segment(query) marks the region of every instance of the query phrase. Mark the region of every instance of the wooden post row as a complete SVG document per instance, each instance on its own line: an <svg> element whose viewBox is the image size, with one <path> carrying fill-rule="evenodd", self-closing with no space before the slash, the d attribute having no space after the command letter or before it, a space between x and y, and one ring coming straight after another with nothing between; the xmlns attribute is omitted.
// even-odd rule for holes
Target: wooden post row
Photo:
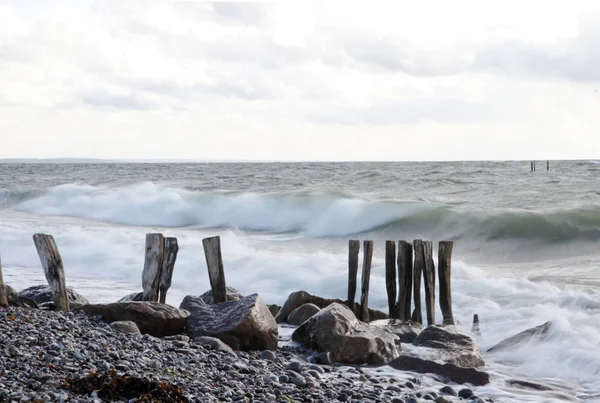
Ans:
<svg viewBox="0 0 600 403"><path fill-rule="evenodd" d="M454 325L454 320L452 311L451 290L451 258L453 247L453 241L439 241L438 267L440 300L439 302L442 313L444 325Z"/></svg>
<svg viewBox="0 0 600 403"><path fill-rule="evenodd" d="M45 275L53 295L56 309L61 311L68 312L70 308L69 303L62 259L53 236L42 234L35 234L33 238Z"/></svg>
<svg viewBox="0 0 600 403"><path fill-rule="evenodd" d="M371 267L373 251L373 241L369 240L370 241L365 240L363 243L363 262L362 275L361 280L362 280L360 308L361 308L360 316L360 320L364 322L369 322L368 296L369 292Z"/></svg>
<svg viewBox="0 0 600 403"><path fill-rule="evenodd" d="M386 288L388 300L388 307L389 317L392 318L394 317L396 309L396 297L397 293L396 282L396 246L394 241L386 241L386 258L385 262L386 272Z"/></svg>
<svg viewBox="0 0 600 403"><path fill-rule="evenodd" d="M142 275L143 297L143 301L152 301L157 302L159 297L159 288L163 263L164 251L164 238L162 234L157 233L153 234L146 234L146 242L145 247L146 251L145 256L145 261Z"/></svg>
<svg viewBox="0 0 600 403"><path fill-rule="evenodd" d="M173 237L165 237L163 247L163 257L161 273L159 285L159 302L164 304L166 301L166 294L171 285L174 268L179 249L177 238Z"/></svg>
<svg viewBox="0 0 600 403"><path fill-rule="evenodd" d="M413 252L412 245L405 241L399 241L398 246L398 255L397 259L398 267L398 279L399 283L398 296L397 311L396 318L406 321L411 320L411 293L412 283L413 261Z"/></svg>
<svg viewBox="0 0 600 403"><path fill-rule="evenodd" d="M347 303L349 308L354 312L354 305L356 296L357 280L358 262L360 246L360 240L350 240L349 243L348 268L348 294Z"/></svg>
<svg viewBox="0 0 600 403"><path fill-rule="evenodd" d="M8 305L8 300L6 292L6 287L3 280L2 268L1 261L1 256L0 258L0 306L5 307L9 306Z"/></svg>
<svg viewBox="0 0 600 403"><path fill-rule="evenodd" d="M219 303L226 302L227 298L225 278L220 243L220 236L212 237L203 239L203 243L211 287L213 296L213 300L215 304Z"/></svg>
<svg viewBox="0 0 600 403"><path fill-rule="evenodd" d="M414 310L410 320L422 324L423 322L422 318L421 299L421 277L424 273L425 265L424 248L422 240L413 240L414 254L414 276L413 280L414 288L413 292L414 302Z"/></svg>
<svg viewBox="0 0 600 403"><path fill-rule="evenodd" d="M427 324L431 325L435 324L435 265L433 259L433 250L431 241L423 241L423 247L425 266L424 276L425 278L425 292L426 310Z"/></svg>

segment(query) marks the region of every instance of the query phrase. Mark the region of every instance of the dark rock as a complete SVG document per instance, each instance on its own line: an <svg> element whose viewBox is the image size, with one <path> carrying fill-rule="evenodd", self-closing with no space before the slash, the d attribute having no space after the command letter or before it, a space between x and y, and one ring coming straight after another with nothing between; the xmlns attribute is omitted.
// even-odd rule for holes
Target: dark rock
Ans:
<svg viewBox="0 0 600 403"><path fill-rule="evenodd" d="M384 365L398 356L400 351L399 339L387 330L374 326L370 326L358 320L349 308L339 303L333 303L305 322L296 329L292 335L292 340L303 344L308 348L322 352L329 351L334 361L347 364L369 364Z"/></svg>
<svg viewBox="0 0 600 403"><path fill-rule="evenodd" d="M454 326L444 326L432 325L424 329L413 342L413 345L435 349L439 352L439 358L447 363L468 368L478 368L484 366L485 364L477 345L471 337L461 332Z"/></svg>
<svg viewBox="0 0 600 403"><path fill-rule="evenodd" d="M467 399L474 395L472 390L467 388L463 388L458 392L458 396L462 398Z"/></svg>
<svg viewBox="0 0 600 403"><path fill-rule="evenodd" d="M117 301L119 302L126 302L143 301L143 292L139 292L135 293L129 294L122 298Z"/></svg>
<svg viewBox="0 0 600 403"><path fill-rule="evenodd" d="M109 326L115 330L125 333L135 334L139 334L141 332L140 331L136 323L132 321L119 321L115 322L112 322Z"/></svg>
<svg viewBox="0 0 600 403"><path fill-rule="evenodd" d="M228 302L240 300L243 297L235 288L227 286L226 289L226 301ZM214 305L214 298L213 300L212 289L199 296L199 298L203 300L206 304L210 305Z"/></svg>
<svg viewBox="0 0 600 403"><path fill-rule="evenodd" d="M322 352L313 355L308 358L311 362L322 365L333 365L333 361L330 352Z"/></svg>
<svg viewBox="0 0 600 403"><path fill-rule="evenodd" d="M271 313L275 319L278 313L281 308L279 305L273 304L269 304L271 305L267 305L268 308Z"/></svg>
<svg viewBox="0 0 600 403"><path fill-rule="evenodd" d="M544 339L547 335L552 326L552 322L548 321L542 325L528 329L502 341L494 346L488 349L487 352L493 352L501 350L508 348L512 348L519 345L530 342L536 342Z"/></svg>
<svg viewBox="0 0 600 403"><path fill-rule="evenodd" d="M456 391L450 386L444 386L438 391L441 393L443 393L447 395L456 396L458 395Z"/></svg>
<svg viewBox="0 0 600 403"><path fill-rule="evenodd" d="M84 305L74 310L74 312L83 312L88 315L100 315L105 322L110 323L120 321L131 321L135 322L141 333L148 334L157 337L161 337L183 333L190 313L186 311L155 302L143 301L145 302L129 302L105 304L98 304Z"/></svg>
<svg viewBox="0 0 600 403"><path fill-rule="evenodd" d="M510 379L506 381L507 385L524 388L527 389L539 391L548 391L555 390L555 389L549 386L529 381L513 379Z"/></svg>
<svg viewBox="0 0 600 403"><path fill-rule="evenodd" d="M436 403L452 403L451 401L442 396L438 396L434 401Z"/></svg>
<svg viewBox="0 0 600 403"><path fill-rule="evenodd" d="M7 284L5 284L5 291L9 305L14 306L18 305L18 294L16 290L14 288Z"/></svg>
<svg viewBox="0 0 600 403"><path fill-rule="evenodd" d="M194 343L204 346L209 346L211 349L228 353L231 355L236 356L236 355L232 348L217 338L213 337L205 336L200 336L193 339Z"/></svg>
<svg viewBox="0 0 600 403"><path fill-rule="evenodd" d="M201 297L186 296L179 307L191 313L188 323L188 331L191 337L210 336L218 338L235 350L277 350L278 328L274 319L265 304L257 293L240 299L212 305L207 304Z"/></svg>
<svg viewBox="0 0 600 403"><path fill-rule="evenodd" d="M260 358L264 360L271 361L275 361L276 357L275 353L273 351L269 350L265 350L261 352Z"/></svg>
<svg viewBox="0 0 600 403"><path fill-rule="evenodd" d="M40 285L38 286L33 286L25 289L18 292L18 298L21 298L32 301L39 305L50 302L54 304L54 299L50 287L46 285ZM89 304L87 299L70 287L67 287L67 296L68 294L70 308L72 309Z"/></svg>
<svg viewBox="0 0 600 403"><path fill-rule="evenodd" d="M425 360L419 358L402 355L389 363L390 366L396 369L404 371L411 371L425 374L429 373L438 375L458 384L462 384L469 383L475 386L482 386L488 384L490 380L489 374L470 368L465 368L450 364L440 364L433 361Z"/></svg>
<svg viewBox="0 0 600 403"><path fill-rule="evenodd" d="M288 316L287 323L298 326L300 325L320 311L319 307L311 303L307 303L297 308Z"/></svg>
<svg viewBox="0 0 600 403"><path fill-rule="evenodd" d="M419 323L410 321L403 321L395 319L384 319L370 322L369 324L376 326L383 327L399 337L402 343L412 343L423 329L423 325Z"/></svg>

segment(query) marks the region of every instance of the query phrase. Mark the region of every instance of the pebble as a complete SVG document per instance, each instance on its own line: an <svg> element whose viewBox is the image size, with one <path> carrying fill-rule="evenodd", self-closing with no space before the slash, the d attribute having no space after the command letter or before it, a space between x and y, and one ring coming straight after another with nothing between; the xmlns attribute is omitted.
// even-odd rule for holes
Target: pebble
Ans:
<svg viewBox="0 0 600 403"><path fill-rule="evenodd" d="M453 396L457 396L457 392L450 386L445 386L438 390L442 393Z"/></svg>
<svg viewBox="0 0 600 403"><path fill-rule="evenodd" d="M463 389L462 389L458 392L458 396L462 398L467 399L473 396L473 392L471 389L465 388Z"/></svg>

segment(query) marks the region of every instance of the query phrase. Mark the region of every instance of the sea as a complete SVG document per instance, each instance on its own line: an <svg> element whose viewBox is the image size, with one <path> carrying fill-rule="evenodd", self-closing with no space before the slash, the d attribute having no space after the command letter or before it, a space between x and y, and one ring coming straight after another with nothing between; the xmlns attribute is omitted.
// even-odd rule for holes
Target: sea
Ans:
<svg viewBox="0 0 600 403"><path fill-rule="evenodd" d="M473 314L480 316L480 335L474 335L483 353L493 383L476 391L499 402L533 402L578 401L600 402L600 161L549 161L538 161L536 172L531 172L529 161L496 162L190 163L0 163L0 253L5 282L19 289L46 282L31 236L37 232L54 235L64 262L67 284L95 303L113 302L129 293L140 291L146 233L158 232L178 238L180 249L167 302L177 306L185 295L198 295L210 289L201 239L220 235L227 284L245 294L258 293L268 304L282 304L290 293L301 289L325 297L346 298L349 239L375 241L369 300L371 307L387 310L385 283L385 240L433 240L435 264L439 240L454 240L452 263L452 303L457 326L470 333ZM551 320L550 332L542 339L492 354L485 351L501 340ZM528 391L509 387L509 378L550 384L551 391Z"/></svg>

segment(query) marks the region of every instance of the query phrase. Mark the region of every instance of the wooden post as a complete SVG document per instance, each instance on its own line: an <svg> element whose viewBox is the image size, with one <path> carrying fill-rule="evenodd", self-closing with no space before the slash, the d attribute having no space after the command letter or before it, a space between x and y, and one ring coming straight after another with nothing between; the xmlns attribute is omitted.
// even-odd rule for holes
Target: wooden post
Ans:
<svg viewBox="0 0 600 403"><path fill-rule="evenodd" d="M549 160L547 160L547 171L549 171Z"/></svg>
<svg viewBox="0 0 600 403"><path fill-rule="evenodd" d="M161 272L163 264L164 248L164 238L162 234L158 233L146 234L145 255L145 260L142 275L143 297L142 301L149 301L158 302L159 294L159 287L161 276Z"/></svg>
<svg viewBox="0 0 600 403"><path fill-rule="evenodd" d="M66 284L62 259L53 236L42 234L35 234L33 238L46 278L53 294L55 305L55 309L60 311L67 312L70 310Z"/></svg>
<svg viewBox="0 0 600 403"><path fill-rule="evenodd" d="M354 306L356 294L357 282L358 260L359 256L360 244L360 240L350 240L349 243L348 268L348 294L347 303L349 308L354 312Z"/></svg>
<svg viewBox="0 0 600 403"><path fill-rule="evenodd" d="M213 300L215 304L225 302L227 299L225 278L220 243L220 236L212 237L203 239L203 243L211 287L213 296Z"/></svg>
<svg viewBox="0 0 600 403"><path fill-rule="evenodd" d="M396 305L396 297L397 293L396 286L396 246L394 241L389 241L389 239L386 243L386 259L385 263L386 267L386 288L388 300L388 307L389 317L391 318L395 315Z"/></svg>
<svg viewBox="0 0 600 403"><path fill-rule="evenodd" d="M363 267L362 272L361 305L361 316L360 320L364 322L368 322L369 320L368 295L369 293L370 277L373 249L373 241L363 241Z"/></svg>
<svg viewBox="0 0 600 403"><path fill-rule="evenodd" d="M452 310L451 289L451 259L453 247L453 241L439 241L439 248L438 260L439 270L438 272L439 278L440 301L439 302L443 317L443 325L454 325L454 322Z"/></svg>
<svg viewBox="0 0 600 403"><path fill-rule="evenodd" d="M399 286L398 293L398 301L397 308L398 312L396 316L399 319L407 321L411 319L411 300L412 278L412 262L413 256L412 249L412 245L405 241L399 241L398 246L398 259L397 257L398 267Z"/></svg>
<svg viewBox="0 0 600 403"><path fill-rule="evenodd" d="M6 288L3 279L2 269L1 262L1 256L0 258L0 306L5 307L9 306L8 305L8 300L6 292Z"/></svg>
<svg viewBox="0 0 600 403"><path fill-rule="evenodd" d="M472 333L476 334L480 334L480 332L479 319L478 314L474 314L473 319L472 330L471 328Z"/></svg>
<svg viewBox="0 0 600 403"><path fill-rule="evenodd" d="M159 284L159 302L164 304L166 301L166 294L171 285L174 267L179 249L177 239L173 237L164 237L163 258L160 281Z"/></svg>
<svg viewBox="0 0 600 403"><path fill-rule="evenodd" d="M414 306L415 306L412 317L411 316L412 321L423 324L421 304L421 278L424 274L425 265L425 261L423 247L423 240L413 240L414 254L414 267L413 278L414 288L413 292Z"/></svg>
<svg viewBox="0 0 600 403"><path fill-rule="evenodd" d="M424 241L423 246L425 266L424 276L425 280L425 298L426 306L427 326L435 324L435 265L433 259L433 250L431 241Z"/></svg>

